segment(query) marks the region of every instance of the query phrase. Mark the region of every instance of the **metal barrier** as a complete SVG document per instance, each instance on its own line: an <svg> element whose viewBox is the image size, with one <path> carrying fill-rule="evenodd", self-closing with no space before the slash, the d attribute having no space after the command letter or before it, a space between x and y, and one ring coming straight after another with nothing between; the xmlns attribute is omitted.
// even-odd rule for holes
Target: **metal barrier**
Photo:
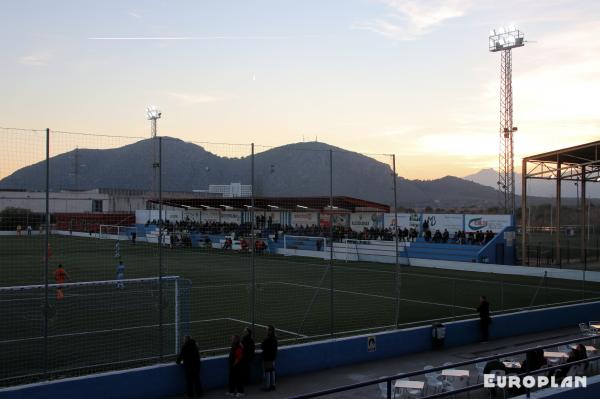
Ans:
<svg viewBox="0 0 600 399"><path fill-rule="evenodd" d="M600 337L600 335L580 338L532 347L522 350L507 352L490 356L481 357L476 359L454 363L446 366L439 366L426 370L421 370L403 373L393 376L383 377L362 382L291 397L287 399L306 399L319 397L353 390L385 382L387 385L387 398L392 399L392 382L395 380L412 377L458 367L471 365L477 363L485 362L526 353L532 350L541 349L582 342L595 339ZM532 375L555 370L569 366L592 361L600 360L600 356L595 356L581 360L543 368L529 372L518 374L520 376ZM478 384L422 397L424 399L431 399L444 397L483 388L485 384Z"/></svg>

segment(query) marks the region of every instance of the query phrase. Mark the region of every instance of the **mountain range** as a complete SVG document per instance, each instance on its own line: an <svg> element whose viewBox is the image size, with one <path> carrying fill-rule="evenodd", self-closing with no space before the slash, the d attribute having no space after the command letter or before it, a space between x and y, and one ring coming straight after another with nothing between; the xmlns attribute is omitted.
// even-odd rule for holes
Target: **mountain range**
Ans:
<svg viewBox="0 0 600 399"><path fill-rule="evenodd" d="M547 197L554 197L556 192L556 185L555 181L530 179L528 183L527 192L528 196ZM498 172L492 168L483 169L474 174L463 177L463 179L477 183L488 187L497 188L498 176ZM563 182L561 189L563 197L571 197L576 198L578 187L572 182ZM588 197L596 198L600 198L600 184L587 184L586 189ZM522 175L519 173L515 173L515 193L521 196L522 180Z"/></svg>
<svg viewBox="0 0 600 399"><path fill-rule="evenodd" d="M393 205L393 174L390 166L367 156L319 142L302 142L273 148L256 154L254 160L255 177L254 184L255 196L328 196L330 178L329 155L331 149L333 172L333 194L349 196ZM99 188L153 190L153 158L155 141L148 139L121 147L110 149L78 149L50 158L50 189L54 191L63 190L85 190ZM207 189L209 184L229 184L233 181L251 185L251 171L252 165L250 157L232 158L220 156L207 151L199 145L163 136L162 155L162 186L164 191L190 192L201 189ZM474 207L479 208L498 206L500 196L492 186L451 176L431 180L411 180L400 177L396 179L398 206L445 208ZM43 161L15 171L0 181L0 189L45 190L45 166ZM78 160L80 167L74 168L74 159Z"/></svg>

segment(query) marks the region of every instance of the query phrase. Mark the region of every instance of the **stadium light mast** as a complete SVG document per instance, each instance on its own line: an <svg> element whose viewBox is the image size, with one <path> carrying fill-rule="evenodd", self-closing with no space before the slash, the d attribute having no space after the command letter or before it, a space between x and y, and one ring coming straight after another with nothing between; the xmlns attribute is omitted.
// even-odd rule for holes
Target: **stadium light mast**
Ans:
<svg viewBox="0 0 600 399"><path fill-rule="evenodd" d="M524 46L524 34L514 26L490 30L489 39L489 52L501 52L500 118L499 141L499 167L498 188L503 197L504 206L505 212L515 215L515 186L514 163L514 145L513 134L517 131L517 127L513 126L512 72L512 49Z"/></svg>
<svg viewBox="0 0 600 399"><path fill-rule="evenodd" d="M161 118L162 114L160 110L155 106L151 105L146 108L146 115L147 119L151 121L151 138L156 138L157 132L157 120Z"/></svg>
<svg viewBox="0 0 600 399"><path fill-rule="evenodd" d="M158 160L158 144L156 139L157 133L157 120L161 118L162 114L160 110L154 105L151 105L146 108L146 115L147 119L151 121L151 136L153 143L153 165L152 163L153 171L153 193L155 200L158 195L157 183L157 179L158 167L160 167Z"/></svg>

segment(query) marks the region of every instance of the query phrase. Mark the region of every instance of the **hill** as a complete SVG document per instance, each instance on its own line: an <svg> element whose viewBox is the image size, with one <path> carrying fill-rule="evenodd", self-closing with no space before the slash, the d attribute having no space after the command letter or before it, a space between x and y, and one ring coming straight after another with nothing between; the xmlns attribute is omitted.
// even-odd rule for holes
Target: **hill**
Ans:
<svg viewBox="0 0 600 399"><path fill-rule="evenodd" d="M261 196L329 196L329 150L333 150L333 194L351 196L389 204L393 204L393 182L392 171L388 165L367 156L318 142L307 142L286 145L255 154L255 194ZM50 158L50 190L108 188L151 190L153 178L152 164L153 143L151 138L118 148L110 149L78 149ZM163 141L163 190L168 191L189 191L207 188L209 184L228 184L232 182L251 183L251 157L234 158L222 157L207 151L199 145L165 137ZM495 189L451 176L433 180L410 180L399 177L397 183L399 205L409 207L452 207L473 206L484 207L497 205L498 195ZM41 162L20 169L0 181L0 189L44 190L45 186L45 165ZM74 151L78 151L77 158L85 167L79 168L77 180L73 173Z"/></svg>
<svg viewBox="0 0 600 399"><path fill-rule="evenodd" d="M530 180L528 183L528 195L543 197L554 197L556 188L554 181L542 180ZM497 188L498 172L491 168L487 169L483 169L474 174L463 177L463 179L477 183L488 187ZM573 182L564 182L562 186L562 193L563 197L577 197L577 189ZM586 188L589 197L596 198L600 198L600 185L596 184L588 184ZM521 193L522 175L519 173L515 173L515 193L519 196Z"/></svg>

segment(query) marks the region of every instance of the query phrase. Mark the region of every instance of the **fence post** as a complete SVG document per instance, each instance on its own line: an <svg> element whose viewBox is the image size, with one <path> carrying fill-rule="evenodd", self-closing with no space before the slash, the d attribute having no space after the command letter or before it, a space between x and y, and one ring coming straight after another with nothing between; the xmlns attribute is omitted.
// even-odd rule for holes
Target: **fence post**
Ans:
<svg viewBox="0 0 600 399"><path fill-rule="evenodd" d="M158 237L159 265L158 269L159 285L159 293L158 297L159 303L159 359L162 363L163 357L163 297L162 299L163 291L162 281L163 271L163 245L164 241L163 226L162 203L162 137L157 137L158 141L158 161L155 167L158 168L158 179L159 213L159 233Z"/></svg>
<svg viewBox="0 0 600 399"><path fill-rule="evenodd" d="M500 281L500 308L503 312L504 308L504 282L502 278Z"/></svg>
<svg viewBox="0 0 600 399"><path fill-rule="evenodd" d="M329 234L330 238L330 255L329 260L330 282L330 332L332 338L335 334L334 330L335 328L334 319L334 280L333 261L334 249L333 226L332 220L333 206L333 151L330 147L329 153L330 179L329 189L330 188L329 198L330 202L329 206L330 212Z"/></svg>
<svg viewBox="0 0 600 399"><path fill-rule="evenodd" d="M452 308L451 306L452 314L452 318L455 319L456 317L455 307L456 307L455 301L456 285L456 279L452 279L452 294L451 292L452 298Z"/></svg>
<svg viewBox="0 0 600 399"><path fill-rule="evenodd" d="M48 284L49 262L49 233L50 223L49 200L49 180L50 172L49 174L50 164L49 160L50 154L49 148L50 138L50 129L46 128L46 149L45 170L46 174L45 179L45 207L46 225L44 243L45 241L44 250L44 291L45 295L44 302L44 352L43 356L44 368L44 375L47 380L48 378L49 369L48 364L49 357L48 354L48 322L49 300Z"/></svg>
<svg viewBox="0 0 600 399"><path fill-rule="evenodd" d="M256 227L255 220L255 208L254 210L255 202L255 166L254 147L254 143L251 143L251 213L250 211L251 217L251 272L251 320L252 330L255 331L256 299L256 293L255 286L256 288L255 271L255 231Z"/></svg>
<svg viewBox="0 0 600 399"><path fill-rule="evenodd" d="M394 225L395 229L394 233L395 247L395 256L396 278L396 309L395 322L396 328L398 328L400 312L400 306L401 272L399 262L399 230L398 223L397 190L397 186L396 163L395 154L392 154L393 172L393 179L394 201L394 213L395 221Z"/></svg>

